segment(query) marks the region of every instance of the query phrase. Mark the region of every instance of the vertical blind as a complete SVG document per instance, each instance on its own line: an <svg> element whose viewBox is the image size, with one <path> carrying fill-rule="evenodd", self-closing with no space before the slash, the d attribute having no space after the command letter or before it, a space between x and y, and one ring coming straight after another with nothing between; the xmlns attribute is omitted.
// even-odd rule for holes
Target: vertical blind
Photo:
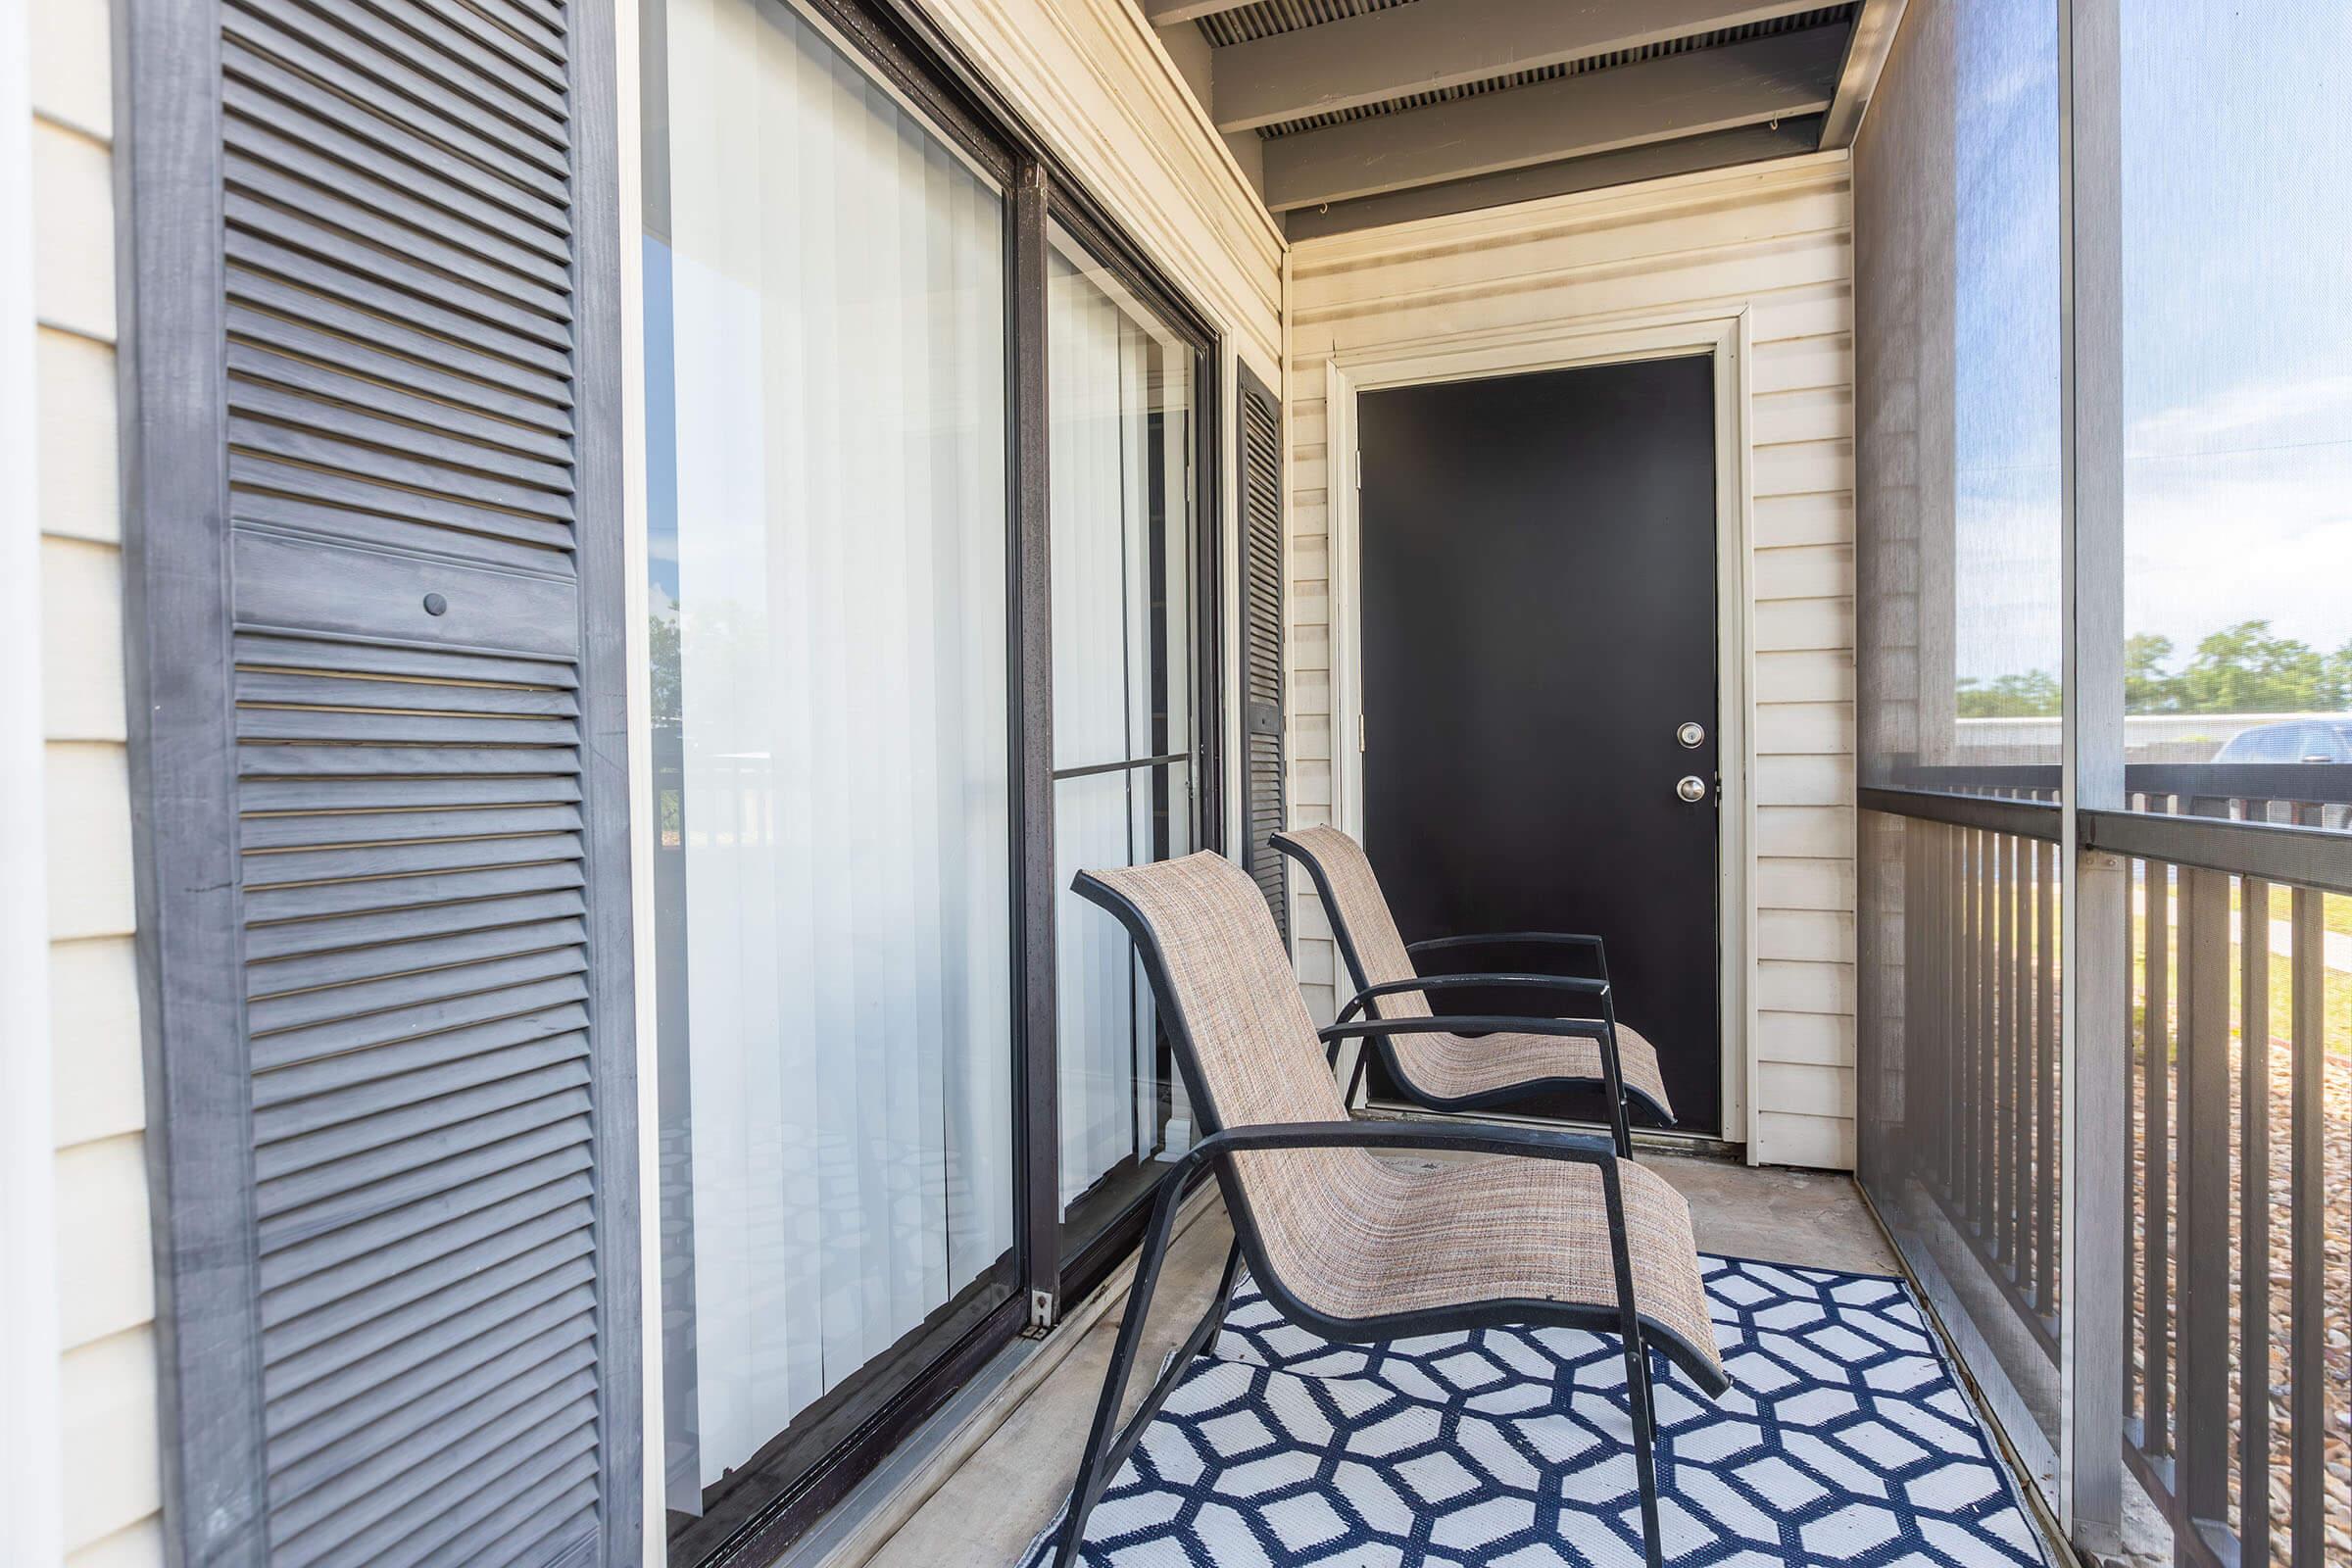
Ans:
<svg viewBox="0 0 2352 1568"><path fill-rule="evenodd" d="M1076 870L1145 861L1190 852L1190 761L1152 762L1191 748L1189 617L1190 535L1184 464L1190 436L1189 354L1102 270L1058 232L1049 262L1048 314L1056 880L1061 1201L1067 1207L1106 1177L1170 1151L1169 1123L1181 1121L1179 1093L1162 1068L1149 998L1125 932L1066 890Z"/></svg>
<svg viewBox="0 0 2352 1568"><path fill-rule="evenodd" d="M664 1159L690 1173L690 1200L669 1205L663 1243L674 1337L689 1335L693 1388L671 1391L669 1444L707 1487L990 1269L1012 1244L1004 228L1003 196L809 24L773 2L675 0L668 7L670 245L648 259L658 689L673 657L677 765L655 827L683 868L660 985L685 1006L665 1019Z"/></svg>

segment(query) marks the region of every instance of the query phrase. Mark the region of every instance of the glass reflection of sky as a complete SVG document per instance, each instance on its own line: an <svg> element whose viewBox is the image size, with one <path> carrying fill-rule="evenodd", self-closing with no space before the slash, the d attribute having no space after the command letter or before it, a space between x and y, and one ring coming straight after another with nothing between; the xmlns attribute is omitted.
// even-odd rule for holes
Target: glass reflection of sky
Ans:
<svg viewBox="0 0 2352 1568"><path fill-rule="evenodd" d="M2129 629L2171 638L2177 666L2210 631L2254 617L2326 653L2352 638L2352 222L2337 186L2352 162L2352 97L2341 89L2352 55L2352 9L2335 0L2281 0L2256 8L2215 0L2137 0L2124 8L2124 177ZM2060 250L2056 7L2047 0L1974 0L1955 9L1955 436L1958 481L1957 673L1980 678L2059 666Z"/></svg>
<svg viewBox="0 0 2352 1568"><path fill-rule="evenodd" d="M2352 161L2352 103L2344 77L2352 59L2352 9L2338 0L2268 0L2260 7L2215 0L2136 0L2123 8L2123 68L2128 532L2127 627L2170 637L2183 657L2207 631L2254 617L2326 652L2352 640L2352 230L2340 187Z"/></svg>

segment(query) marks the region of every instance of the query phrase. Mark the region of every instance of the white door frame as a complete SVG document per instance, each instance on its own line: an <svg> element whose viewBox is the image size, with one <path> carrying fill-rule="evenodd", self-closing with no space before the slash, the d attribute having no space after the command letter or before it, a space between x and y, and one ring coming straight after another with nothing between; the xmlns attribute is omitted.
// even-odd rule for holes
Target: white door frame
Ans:
<svg viewBox="0 0 2352 1568"><path fill-rule="evenodd" d="M1749 1089L1754 1073L1752 960L1755 919L1752 877L1754 751L1750 711L1754 655L1749 570L1752 499L1747 428L1751 349L1749 314L1743 309L1728 314L1676 314L1598 325L1557 323L1456 335L1336 355L1325 364L1331 608L1333 821L1360 839L1363 831L1360 579L1356 398L1362 391L1599 365L1706 354L1713 364L1717 514L1718 751L1720 771L1718 890L1724 1140L1757 1148Z"/></svg>

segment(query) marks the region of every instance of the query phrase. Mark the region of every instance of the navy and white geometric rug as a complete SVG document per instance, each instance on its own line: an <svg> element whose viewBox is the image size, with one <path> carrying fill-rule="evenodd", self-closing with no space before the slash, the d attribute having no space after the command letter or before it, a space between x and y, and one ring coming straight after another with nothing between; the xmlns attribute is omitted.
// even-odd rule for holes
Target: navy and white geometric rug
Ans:
<svg viewBox="0 0 2352 1568"><path fill-rule="evenodd" d="M1613 1339L1571 1330L1487 1330L1364 1347L1330 1344L1288 1324L1245 1278L1218 1341L1188 1371L1090 1517L1083 1562L1101 1568L1639 1568L1642 1558L1622 1351ZM1668 1561L1678 1568L1777 1568L1791 1566L2046 1568L2042 1552L2002 1467L1902 1280L1702 1255L1717 1337L1735 1387L1718 1402L1670 1369L1657 1378L1661 1512ZM1058 1520L1024 1556L1024 1568L1051 1562Z"/></svg>

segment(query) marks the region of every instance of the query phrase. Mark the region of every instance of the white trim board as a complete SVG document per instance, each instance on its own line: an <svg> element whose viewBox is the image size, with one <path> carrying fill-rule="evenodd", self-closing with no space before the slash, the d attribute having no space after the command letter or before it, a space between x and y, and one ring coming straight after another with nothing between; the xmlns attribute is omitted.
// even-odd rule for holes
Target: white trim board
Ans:
<svg viewBox="0 0 2352 1568"><path fill-rule="evenodd" d="M1403 347L1333 355L1325 367L1332 712L1332 821L1360 839L1363 834L1360 577L1356 398L1367 390L1695 355L1709 357L1714 370L1717 539L1718 710L1715 719L1722 775L1718 870L1723 1137L1746 1144L1753 1159L1758 1144L1746 1089L1756 1076L1751 990L1755 914L1749 870L1755 835L1751 781L1756 770L1748 706L1755 662L1750 589L1749 318L1741 309L1730 314L1689 314L1598 327L1560 323L1429 340Z"/></svg>

